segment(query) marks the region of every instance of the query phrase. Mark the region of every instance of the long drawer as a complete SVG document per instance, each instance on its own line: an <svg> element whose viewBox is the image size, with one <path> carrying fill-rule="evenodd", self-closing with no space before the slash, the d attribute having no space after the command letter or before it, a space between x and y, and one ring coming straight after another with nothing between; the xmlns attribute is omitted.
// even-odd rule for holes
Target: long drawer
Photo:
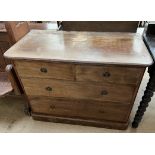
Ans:
<svg viewBox="0 0 155 155"><path fill-rule="evenodd" d="M38 61L15 61L15 65L19 76L22 77L29 77L50 78L57 79L70 80L74 80L74 73L73 66L72 64L60 63L50 63Z"/></svg>
<svg viewBox="0 0 155 155"><path fill-rule="evenodd" d="M43 96L62 97L78 99L89 99L101 101L105 101L120 102L127 103L127 104L131 102L133 94L134 94L135 87L134 87L130 85L122 85L103 83L95 83L77 82L58 80L49 79L31 78L22 78L23 85L27 95L36 95Z"/></svg>
<svg viewBox="0 0 155 155"><path fill-rule="evenodd" d="M32 110L33 113L46 114L57 116L68 117L74 117L92 119L109 120L116 121L125 122L128 120L129 110L131 105L127 105L121 104L122 103L117 104L110 102L96 102L88 100L87 101L79 100L74 100L58 99L46 97L39 97L29 96L31 106Z"/></svg>
<svg viewBox="0 0 155 155"><path fill-rule="evenodd" d="M100 66L82 65L77 65L76 68L76 77L77 81L89 81L104 82L113 83L130 84L137 84L139 81L141 77L144 72L144 68L119 67L112 66L114 67L107 66L109 67L104 66Z"/></svg>

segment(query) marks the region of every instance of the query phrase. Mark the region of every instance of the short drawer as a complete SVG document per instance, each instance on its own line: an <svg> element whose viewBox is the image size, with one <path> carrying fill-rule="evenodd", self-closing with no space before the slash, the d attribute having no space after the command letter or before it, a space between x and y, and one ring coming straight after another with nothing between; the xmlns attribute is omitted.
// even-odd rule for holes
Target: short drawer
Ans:
<svg viewBox="0 0 155 155"><path fill-rule="evenodd" d="M106 102L97 102L86 100L88 101L78 100L74 100L58 99L46 97L36 97L30 96L32 97L29 97L32 110L33 113L47 114L56 116L71 117L83 118L92 119L108 120L115 121L126 122L128 118L128 116L130 109L130 105L125 105L120 103L118 104Z"/></svg>
<svg viewBox="0 0 155 155"><path fill-rule="evenodd" d="M52 63L37 61L15 61L15 65L18 73L20 77L31 77L48 78L61 79L68 80L72 80L74 79L73 68L72 64L58 63Z"/></svg>
<svg viewBox="0 0 155 155"><path fill-rule="evenodd" d="M134 92L135 88L132 86L103 83L94 83L76 82L59 80L34 78L22 78L22 83L23 81L24 88L28 96L29 95L49 96L56 97L72 98L79 99L89 99L103 101L122 102L127 103L131 102Z"/></svg>
<svg viewBox="0 0 155 155"><path fill-rule="evenodd" d="M79 81L87 81L104 82L113 83L130 84L137 84L142 76L144 72L144 68L139 68L121 67L113 67L99 66L81 65L77 65L76 68L76 80Z"/></svg>

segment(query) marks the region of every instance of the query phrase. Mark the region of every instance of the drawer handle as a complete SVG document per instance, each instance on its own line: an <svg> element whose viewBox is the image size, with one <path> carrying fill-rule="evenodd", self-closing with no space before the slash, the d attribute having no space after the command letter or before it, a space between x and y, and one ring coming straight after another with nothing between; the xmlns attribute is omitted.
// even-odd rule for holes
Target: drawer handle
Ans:
<svg viewBox="0 0 155 155"><path fill-rule="evenodd" d="M44 88L48 91L52 91L52 89L53 88L49 87Z"/></svg>
<svg viewBox="0 0 155 155"><path fill-rule="evenodd" d="M103 90L102 92L101 90L101 95L107 95L109 93L105 90Z"/></svg>
<svg viewBox="0 0 155 155"><path fill-rule="evenodd" d="M110 77L110 73L109 72L105 72L104 74L103 72L103 77Z"/></svg>
<svg viewBox="0 0 155 155"><path fill-rule="evenodd" d="M44 73L47 73L47 69L45 68L41 68L40 71Z"/></svg>
<svg viewBox="0 0 155 155"><path fill-rule="evenodd" d="M50 105L50 109L53 110L51 109L55 109L55 105Z"/></svg>

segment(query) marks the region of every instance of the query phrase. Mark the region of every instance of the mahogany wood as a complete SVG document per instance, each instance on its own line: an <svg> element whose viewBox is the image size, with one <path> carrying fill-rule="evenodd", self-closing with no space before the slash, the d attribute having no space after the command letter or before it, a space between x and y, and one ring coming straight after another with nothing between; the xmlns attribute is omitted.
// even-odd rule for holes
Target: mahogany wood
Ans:
<svg viewBox="0 0 155 155"><path fill-rule="evenodd" d="M73 64L56 63L52 63L52 66L51 63L44 62L38 61L15 61L15 65L18 71L20 77L25 77L29 78L32 77L47 78L51 78L58 79L60 78L64 80L73 80L74 78L74 71Z"/></svg>
<svg viewBox="0 0 155 155"><path fill-rule="evenodd" d="M148 53L146 46L145 46L141 37L139 34L127 33L105 33L99 32L101 33L95 32L66 32L58 31L58 32L38 30L33 30L30 32L16 44L12 47L4 54L6 58L17 59L40 60L46 61L69 62L86 63L99 64L104 65L102 64L121 65L132 65L147 66L152 64L153 62L151 57Z"/></svg>
<svg viewBox="0 0 155 155"><path fill-rule="evenodd" d="M5 51L9 49L12 45L22 38L24 35L28 33L30 29L53 29L55 28L56 30L56 26L54 27L53 28L53 24L34 24L26 22L19 22L13 21L10 21L6 22L0 22L0 72L5 72L6 65L8 69L9 67L10 69L10 64L14 64L13 63L11 60L7 59L5 59L3 55ZM11 83L10 84L8 79L7 83L8 82L6 89L7 90L13 89L12 88L8 89L8 85L9 86L11 87L12 84L14 91L14 93L17 95L21 94L23 91L18 79L17 75L16 75L13 67L11 67L11 70L10 70L8 75ZM4 89L4 85L6 85L5 83L3 86L3 90ZM3 80L2 82L1 80L1 86L2 84ZM8 91L8 92L9 93L11 91ZM3 75L2 73L1 77ZM8 93L6 91L4 92ZM3 92L2 94L4 95ZM9 66L7 66L8 64ZM1 88L2 90L2 87Z"/></svg>
<svg viewBox="0 0 155 155"><path fill-rule="evenodd" d="M105 82L112 83L129 84L137 84L141 75L144 71L144 68L129 67L123 66L102 66L104 65L100 66L82 65L77 65L76 68L76 77L77 81L86 81ZM133 75L135 76L132 76Z"/></svg>
<svg viewBox="0 0 155 155"><path fill-rule="evenodd" d="M94 83L82 82L72 81L74 82L69 81L55 80L51 79L29 78L22 78L21 80L24 86L24 88L26 91L27 95L36 95L43 96L62 97L78 99L89 99L101 101L110 101L130 103L132 98L135 87L127 85L108 84L103 82L101 83ZM39 86L40 82L42 84ZM105 91L106 93L106 94L104 93Z"/></svg>
<svg viewBox="0 0 155 155"><path fill-rule="evenodd" d="M28 98L32 116L34 119L61 122L107 127L108 128L125 129L128 124L130 115L138 89L146 67L152 64L152 59L139 35L128 33L116 33L74 32L61 32L43 31L39 31L32 31L29 33L10 49L5 54L6 57L14 60L15 67L16 71L19 75L21 83Z"/></svg>

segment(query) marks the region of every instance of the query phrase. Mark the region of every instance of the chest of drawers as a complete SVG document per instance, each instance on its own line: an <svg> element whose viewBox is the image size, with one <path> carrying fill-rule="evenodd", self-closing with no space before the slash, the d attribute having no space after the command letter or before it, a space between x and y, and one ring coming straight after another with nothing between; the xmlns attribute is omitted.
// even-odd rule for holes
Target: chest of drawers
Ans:
<svg viewBox="0 0 155 155"><path fill-rule="evenodd" d="M140 36L130 33L117 33L73 32L63 32L41 31L32 31L5 53L5 57L13 59L16 70L24 89L29 102L32 116L34 119L58 122L64 122L68 123L88 125L105 127L109 128L124 129L128 126L129 118L135 98L143 76L146 67L152 64L152 60Z"/></svg>

